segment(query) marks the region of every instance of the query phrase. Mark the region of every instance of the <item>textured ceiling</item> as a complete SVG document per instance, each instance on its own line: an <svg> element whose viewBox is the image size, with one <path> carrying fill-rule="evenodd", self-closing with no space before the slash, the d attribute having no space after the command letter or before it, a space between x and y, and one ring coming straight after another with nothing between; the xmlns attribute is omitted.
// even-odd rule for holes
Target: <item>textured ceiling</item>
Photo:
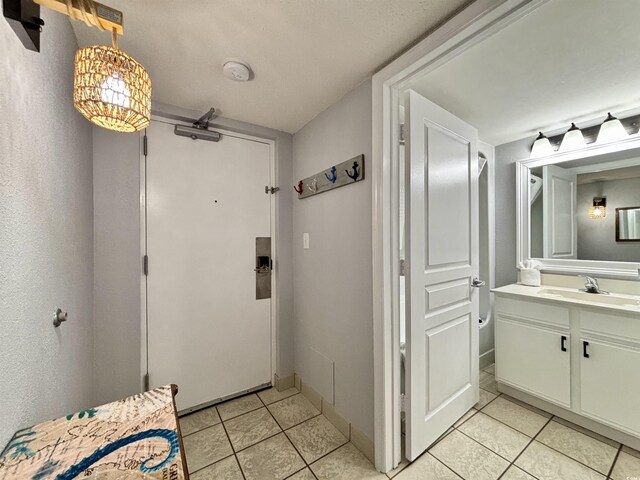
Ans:
<svg viewBox="0 0 640 480"><path fill-rule="evenodd" d="M534 137L538 130L549 132L567 128L572 121L599 119L604 120L607 111L620 112L640 107L640 0L551 0L518 21L443 65L413 86L420 93L478 128L482 139L496 145L530 136Z"/></svg>
<svg viewBox="0 0 640 480"><path fill-rule="evenodd" d="M470 1L468 0L130 0L104 0L107 4L124 12L125 36L119 40L120 47L139 61L149 70L153 83L153 100L202 111L215 106L223 116L294 133L319 113L367 78L383 63ZM255 79L247 83L234 82L223 77L221 65L226 58L238 58L250 63L255 73ZM108 33L89 28L79 22L73 22L80 47L111 42Z"/></svg>

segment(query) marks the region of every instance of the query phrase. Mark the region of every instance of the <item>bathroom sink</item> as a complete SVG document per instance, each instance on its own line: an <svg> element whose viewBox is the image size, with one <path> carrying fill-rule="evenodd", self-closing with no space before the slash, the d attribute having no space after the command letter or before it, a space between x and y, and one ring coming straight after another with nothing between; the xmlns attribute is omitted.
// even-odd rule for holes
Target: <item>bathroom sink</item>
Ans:
<svg viewBox="0 0 640 480"><path fill-rule="evenodd" d="M640 308L640 301L630 296L626 296L613 294L595 294L578 291L543 288L537 294L544 297L557 298L562 298L594 303L619 306L625 307Z"/></svg>

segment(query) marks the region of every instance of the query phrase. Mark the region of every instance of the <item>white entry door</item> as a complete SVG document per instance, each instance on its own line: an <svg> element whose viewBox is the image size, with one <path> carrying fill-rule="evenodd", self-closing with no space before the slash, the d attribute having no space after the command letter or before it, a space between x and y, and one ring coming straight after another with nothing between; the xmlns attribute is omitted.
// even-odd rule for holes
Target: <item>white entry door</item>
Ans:
<svg viewBox="0 0 640 480"><path fill-rule="evenodd" d="M270 144L224 134L218 143L175 136L174 125L153 121L148 129L148 154L146 160L146 216L148 268L147 285L147 328L149 384L153 387L171 383L178 384L177 407L182 411L271 382L271 299L256 300L256 237L270 237L270 195L265 194L265 186L270 184Z"/></svg>
<svg viewBox="0 0 640 480"><path fill-rule="evenodd" d="M406 457L413 461L479 400L478 370L478 294L472 284L478 273L478 173L477 130L415 92L408 91L405 102L407 139L405 145L406 175L406 313Z"/></svg>
<svg viewBox="0 0 640 480"><path fill-rule="evenodd" d="M543 252L544 258L560 258L573 259L577 258L577 219L576 215L577 193L577 174L555 165L548 165L543 167Z"/></svg>

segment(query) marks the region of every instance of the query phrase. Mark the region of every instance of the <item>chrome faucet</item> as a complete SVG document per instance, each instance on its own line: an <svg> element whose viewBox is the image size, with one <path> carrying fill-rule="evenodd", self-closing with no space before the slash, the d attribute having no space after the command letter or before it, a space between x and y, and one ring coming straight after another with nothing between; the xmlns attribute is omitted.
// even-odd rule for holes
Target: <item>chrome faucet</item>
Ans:
<svg viewBox="0 0 640 480"><path fill-rule="evenodd" d="M609 292L604 290L600 289L597 279L589 276L580 276L586 279L585 288L580 290L593 294L609 294Z"/></svg>

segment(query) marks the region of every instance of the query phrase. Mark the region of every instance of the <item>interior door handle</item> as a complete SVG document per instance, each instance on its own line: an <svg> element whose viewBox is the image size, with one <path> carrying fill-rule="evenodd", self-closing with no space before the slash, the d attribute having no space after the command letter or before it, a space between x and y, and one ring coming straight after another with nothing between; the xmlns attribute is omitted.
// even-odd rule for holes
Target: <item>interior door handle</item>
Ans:
<svg viewBox="0 0 640 480"><path fill-rule="evenodd" d="M587 350L588 350L589 342L587 341L583 341L583 354L584 358L589 358L590 356L590 355Z"/></svg>
<svg viewBox="0 0 640 480"><path fill-rule="evenodd" d="M471 286L475 288L480 288L485 286L486 284L486 282L478 279L476 276L472 281Z"/></svg>
<svg viewBox="0 0 640 480"><path fill-rule="evenodd" d="M565 352L567 351L566 344L567 337L563 335L561 337L561 349L564 353Z"/></svg>

